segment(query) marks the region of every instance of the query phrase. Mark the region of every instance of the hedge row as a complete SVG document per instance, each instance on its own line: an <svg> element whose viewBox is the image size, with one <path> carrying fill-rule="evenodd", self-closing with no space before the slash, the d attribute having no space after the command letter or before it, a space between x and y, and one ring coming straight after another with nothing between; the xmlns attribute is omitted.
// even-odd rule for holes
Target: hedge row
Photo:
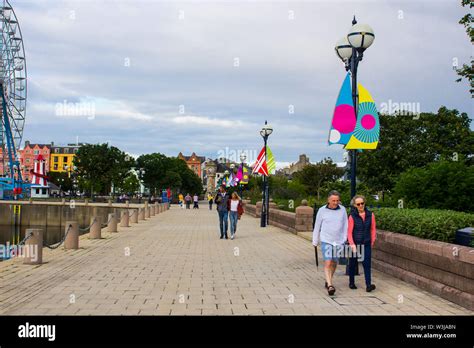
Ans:
<svg viewBox="0 0 474 348"><path fill-rule="evenodd" d="M421 238L446 242L453 242L455 238L455 234L458 229L474 226L474 214L460 212L447 210L423 209L407 209L387 208L373 209L375 214L377 223L377 228L384 230L411 235Z"/></svg>

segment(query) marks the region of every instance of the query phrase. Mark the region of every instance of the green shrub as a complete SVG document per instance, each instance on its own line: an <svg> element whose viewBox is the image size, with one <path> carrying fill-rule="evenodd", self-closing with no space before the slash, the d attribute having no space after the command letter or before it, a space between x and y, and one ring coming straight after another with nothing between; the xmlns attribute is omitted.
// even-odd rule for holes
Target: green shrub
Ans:
<svg viewBox="0 0 474 348"><path fill-rule="evenodd" d="M424 209L407 209L387 208L373 209L374 214L375 212L377 228L384 230L411 235L421 238L447 242L453 242L455 238L455 234L458 229L474 226L474 214L446 210Z"/></svg>
<svg viewBox="0 0 474 348"><path fill-rule="evenodd" d="M395 187L395 191L397 198L402 198L407 208L453 209L459 211L474 212L474 196L471 191L474 186L474 166L468 166L460 161L447 161L443 160L438 162L433 162L422 168L413 168L401 174Z"/></svg>

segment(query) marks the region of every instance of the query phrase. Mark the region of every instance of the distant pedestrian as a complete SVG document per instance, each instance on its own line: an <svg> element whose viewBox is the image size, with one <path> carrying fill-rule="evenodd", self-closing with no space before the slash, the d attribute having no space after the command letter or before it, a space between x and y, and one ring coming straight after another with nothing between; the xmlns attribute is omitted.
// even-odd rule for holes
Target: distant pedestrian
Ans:
<svg viewBox="0 0 474 348"><path fill-rule="evenodd" d="M184 209L184 197L182 193L180 193L178 197L180 207Z"/></svg>
<svg viewBox="0 0 474 348"><path fill-rule="evenodd" d="M376 286L371 283L371 250L376 239L376 228L375 215L365 206L365 197L357 194L351 201L351 211L348 220L348 240L352 250L352 257L349 258L349 287L352 289L357 289L355 282L355 274L358 258L362 259L367 293L375 290Z"/></svg>
<svg viewBox="0 0 474 348"><path fill-rule="evenodd" d="M336 290L333 284L333 278L337 265L337 261L344 249L344 244L347 239L348 220L345 207L340 204L340 194L336 191L331 191L328 196L328 203L320 208L318 211L313 232L313 245L317 246L320 241L324 264L324 268L326 280L325 286L329 295L334 295Z"/></svg>
<svg viewBox="0 0 474 348"><path fill-rule="evenodd" d="M212 207L214 198L212 194L210 193L209 192L207 197L209 205L209 210L212 210Z"/></svg>
<svg viewBox="0 0 474 348"><path fill-rule="evenodd" d="M190 206L192 198L188 192L187 195L185 197L186 209L190 209Z"/></svg>
<svg viewBox="0 0 474 348"><path fill-rule="evenodd" d="M216 196L215 200L219 217L220 239L228 239L228 233L227 235L228 227L228 218L229 204L228 202L230 199L229 195L226 193L226 189L224 185L222 185L219 190Z"/></svg>
<svg viewBox="0 0 474 348"><path fill-rule="evenodd" d="M196 194L194 194L193 199L194 204L193 209L199 209L199 196Z"/></svg>
<svg viewBox="0 0 474 348"><path fill-rule="evenodd" d="M237 227L237 223L243 213L243 208L241 199L235 191L234 193L233 191L231 200L228 201L230 217L230 222L231 240L233 240L234 239Z"/></svg>

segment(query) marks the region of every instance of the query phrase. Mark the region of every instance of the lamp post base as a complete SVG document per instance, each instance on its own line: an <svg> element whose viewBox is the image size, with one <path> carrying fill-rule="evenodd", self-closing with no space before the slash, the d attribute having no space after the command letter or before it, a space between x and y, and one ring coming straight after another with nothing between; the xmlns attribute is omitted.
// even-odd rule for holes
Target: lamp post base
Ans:
<svg viewBox="0 0 474 348"><path fill-rule="evenodd" d="M263 213L261 215L261 223L260 227L266 227L266 215L267 214Z"/></svg>

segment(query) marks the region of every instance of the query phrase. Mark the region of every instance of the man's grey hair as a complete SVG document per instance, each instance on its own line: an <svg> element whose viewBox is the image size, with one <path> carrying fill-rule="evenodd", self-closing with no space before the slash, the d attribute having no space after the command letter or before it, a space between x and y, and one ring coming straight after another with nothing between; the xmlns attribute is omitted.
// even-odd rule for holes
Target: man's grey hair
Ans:
<svg viewBox="0 0 474 348"><path fill-rule="evenodd" d="M340 200L341 196L340 193L338 191L334 190L333 190L329 192L328 197L329 199L332 196L338 196Z"/></svg>

